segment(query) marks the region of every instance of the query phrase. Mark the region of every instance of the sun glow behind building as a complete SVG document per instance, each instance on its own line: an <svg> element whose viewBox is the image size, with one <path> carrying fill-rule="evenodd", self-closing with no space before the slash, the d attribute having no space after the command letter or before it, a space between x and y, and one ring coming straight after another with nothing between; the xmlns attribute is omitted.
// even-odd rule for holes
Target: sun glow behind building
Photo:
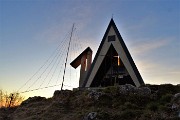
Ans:
<svg viewBox="0 0 180 120"><path fill-rule="evenodd" d="M71 28L72 25L75 21L77 33L75 34L78 41L82 44L83 48L76 52L75 56L73 52L71 60L69 59L68 64L80 53L87 47L90 46L93 51L93 56L95 55L101 40L107 27L109 21L112 16L112 13L117 26L138 68L145 83L156 84L163 84L168 83L175 84L179 84L180 66L179 62L180 60L180 15L179 16L180 8L180 2L167 0L168 1L135 1L137 2L129 1L95 1L52 1L0 1L0 27L0 89L10 92L16 90L28 80L41 66L47 59L55 49L59 43ZM69 67L67 69L65 80L65 84L75 87L78 87L79 75L79 71ZM27 93L24 95L31 96L37 95L46 96L52 96L55 89L60 89L60 86ZM57 83L61 84L62 77L60 77ZM58 79L51 79L55 83ZM64 86L64 89L70 89Z"/></svg>

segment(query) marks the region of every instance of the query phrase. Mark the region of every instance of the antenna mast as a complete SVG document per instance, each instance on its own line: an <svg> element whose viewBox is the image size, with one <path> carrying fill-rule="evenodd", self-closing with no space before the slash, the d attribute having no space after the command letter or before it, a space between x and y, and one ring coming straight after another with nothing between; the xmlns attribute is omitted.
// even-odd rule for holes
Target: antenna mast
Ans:
<svg viewBox="0 0 180 120"><path fill-rule="evenodd" d="M69 52L71 40L72 40L72 36L74 28L74 24L73 24L70 37L68 48L66 59L64 71L62 84L61 89L62 92L64 80L66 68L67 60Z"/></svg>

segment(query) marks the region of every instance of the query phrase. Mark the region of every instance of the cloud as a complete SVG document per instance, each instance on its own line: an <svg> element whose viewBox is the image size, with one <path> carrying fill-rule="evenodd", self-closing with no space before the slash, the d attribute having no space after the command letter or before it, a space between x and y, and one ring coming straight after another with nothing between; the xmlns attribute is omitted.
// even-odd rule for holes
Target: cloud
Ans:
<svg viewBox="0 0 180 120"><path fill-rule="evenodd" d="M180 75L180 70L178 71L172 71L167 73L171 74L175 74L176 76L176 74L179 75Z"/></svg>
<svg viewBox="0 0 180 120"><path fill-rule="evenodd" d="M133 54L137 55L141 55L146 54L157 49L168 45L173 39L171 38L167 39L167 38L158 39L158 38L153 40L151 39L147 39L141 40L137 42L131 43L130 46Z"/></svg>
<svg viewBox="0 0 180 120"><path fill-rule="evenodd" d="M70 34L73 23L75 23L75 27L78 32L84 32L84 29L86 29L89 22L91 21L92 17L92 10L91 6L84 5L80 6L73 5L71 8L72 9L68 9L62 10L62 8L55 8L56 12L59 13L57 17L55 13L54 16L52 18L48 18L48 22L45 27L45 29L43 29L39 32L37 34L35 37L35 39L45 42L50 43L52 42L53 43L61 40L64 39L65 35L69 33L69 38L70 36Z"/></svg>
<svg viewBox="0 0 180 120"><path fill-rule="evenodd" d="M168 84L166 83L175 84L179 84L180 67L178 66L174 66L168 67L168 68L167 70L167 66L170 66L168 65L161 64L155 63L157 62L149 59L141 59L143 60L136 61L136 64L142 76L145 83L152 84Z"/></svg>

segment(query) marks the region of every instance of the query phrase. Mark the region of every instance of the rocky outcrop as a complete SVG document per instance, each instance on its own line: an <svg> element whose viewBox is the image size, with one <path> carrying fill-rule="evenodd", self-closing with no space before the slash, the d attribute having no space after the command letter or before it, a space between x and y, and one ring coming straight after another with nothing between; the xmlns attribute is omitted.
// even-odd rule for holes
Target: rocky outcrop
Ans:
<svg viewBox="0 0 180 120"><path fill-rule="evenodd" d="M100 96L101 96L105 93L101 92L98 92L97 90L93 90L89 92L91 93L88 94L88 97L93 99L98 100Z"/></svg>
<svg viewBox="0 0 180 120"><path fill-rule="evenodd" d="M89 113L85 116L83 120L94 120L96 118L97 114L97 112L91 112Z"/></svg>
<svg viewBox="0 0 180 120"><path fill-rule="evenodd" d="M151 90L147 87L142 87L138 88L130 84L125 84L127 85L123 85L119 86L119 93L126 95L131 94L136 94L144 96L149 96L151 94Z"/></svg>
<svg viewBox="0 0 180 120"><path fill-rule="evenodd" d="M180 93L176 93L173 97L172 102L172 107L171 107L173 111L177 112L177 116L178 116L180 120Z"/></svg>
<svg viewBox="0 0 180 120"><path fill-rule="evenodd" d="M9 119L16 120L24 120L26 117L26 120L39 119L40 119L39 115L40 115L46 110L47 106L48 103L49 105L50 101L46 101L48 100L44 97L36 96L35 97L31 97L26 100L23 102L22 103L14 112L13 114L9 116L11 118Z"/></svg>
<svg viewBox="0 0 180 120"><path fill-rule="evenodd" d="M59 90L55 91L53 97L48 99L43 97L37 96L29 98L23 102L21 105L16 108L8 109L10 108L4 108L0 109L0 120L61 120L116 120L120 119L124 120L131 119L142 120L146 119L150 120L159 119L179 119L180 109L180 86L165 85L161 86L151 86L151 85L138 88L128 84L127 85L115 86L117 87L97 88L80 90L76 90L72 91L68 90L59 91Z"/></svg>

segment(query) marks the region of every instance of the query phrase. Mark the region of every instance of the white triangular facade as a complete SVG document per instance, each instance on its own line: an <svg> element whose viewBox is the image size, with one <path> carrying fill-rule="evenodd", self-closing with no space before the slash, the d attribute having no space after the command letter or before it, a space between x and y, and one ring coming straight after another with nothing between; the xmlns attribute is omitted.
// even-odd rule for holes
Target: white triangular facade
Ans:
<svg viewBox="0 0 180 120"><path fill-rule="evenodd" d="M88 75L87 74L86 80L83 87L91 87L92 82L95 80L96 79L94 79L104 59L107 54L107 53L110 48L110 46L113 46L119 57L123 63L128 73L132 79L135 85L135 86L139 87L141 84L145 84L144 83L140 75L138 70L137 70L136 66L133 61L127 48L113 20L112 18L110 22L110 23L107 29L103 39L96 55ZM109 40L109 36L110 38L112 36L116 38L113 40Z"/></svg>

